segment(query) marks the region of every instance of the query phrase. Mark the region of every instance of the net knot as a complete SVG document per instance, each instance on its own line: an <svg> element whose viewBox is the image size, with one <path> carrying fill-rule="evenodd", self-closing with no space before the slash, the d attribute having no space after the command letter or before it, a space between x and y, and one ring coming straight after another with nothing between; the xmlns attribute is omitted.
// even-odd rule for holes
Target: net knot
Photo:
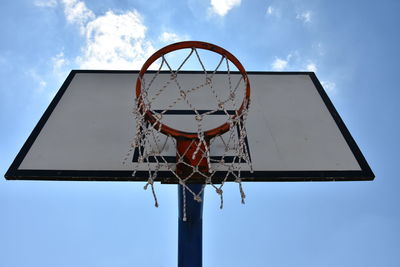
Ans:
<svg viewBox="0 0 400 267"><path fill-rule="evenodd" d="M195 195L194 198L194 200L198 202L202 202L202 200L200 196L199 195Z"/></svg>
<svg viewBox="0 0 400 267"><path fill-rule="evenodd" d="M155 115L155 116L158 121L162 120L163 116L162 114L158 113L156 114Z"/></svg>
<svg viewBox="0 0 400 267"><path fill-rule="evenodd" d="M182 90L180 92L181 97L184 99L186 98L186 92Z"/></svg>
<svg viewBox="0 0 400 267"><path fill-rule="evenodd" d="M144 190L148 190L147 189L150 184L152 186L154 182L155 181L151 178L148 178L148 180L145 186L144 185Z"/></svg>
<svg viewBox="0 0 400 267"><path fill-rule="evenodd" d="M196 115L195 118L197 121L202 121L203 117L200 115Z"/></svg>

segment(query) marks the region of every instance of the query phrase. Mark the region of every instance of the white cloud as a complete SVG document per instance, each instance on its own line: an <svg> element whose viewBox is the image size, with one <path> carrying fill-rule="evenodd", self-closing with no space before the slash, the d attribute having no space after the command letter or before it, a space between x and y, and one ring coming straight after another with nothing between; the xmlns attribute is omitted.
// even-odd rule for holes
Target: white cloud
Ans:
<svg viewBox="0 0 400 267"><path fill-rule="evenodd" d="M91 20L95 18L94 14L91 10L87 8L85 3L83 1L73 0L62 0L62 1L64 5L64 11L67 21L72 24L79 24L82 28L84 24Z"/></svg>
<svg viewBox="0 0 400 267"><path fill-rule="evenodd" d="M275 59L271 65L272 69L275 71L280 71L287 70L289 66L289 62L293 60L293 57L298 57L297 52L298 51L294 51L294 55L291 53L289 53L286 57L286 59L278 58L279 57L275 58Z"/></svg>
<svg viewBox="0 0 400 267"><path fill-rule="evenodd" d="M47 84L44 80L40 80L42 81L39 81L39 89L40 91L44 91L45 88Z"/></svg>
<svg viewBox="0 0 400 267"><path fill-rule="evenodd" d="M169 43L182 41L190 39L189 38L189 36L185 35L181 36L175 33L169 32L164 32L160 35L159 40L165 43Z"/></svg>
<svg viewBox="0 0 400 267"><path fill-rule="evenodd" d="M211 10L214 14L215 13L220 16L225 16L233 7L238 6L241 4L241 0L211 0Z"/></svg>
<svg viewBox="0 0 400 267"><path fill-rule="evenodd" d="M305 12L297 14L296 18L304 22L304 23L308 23L311 22L312 18L312 14L311 11L305 11Z"/></svg>
<svg viewBox="0 0 400 267"><path fill-rule="evenodd" d="M98 17L87 24L85 28L85 32L86 42L83 48L83 55L77 60L82 68L132 69L141 67L144 62L155 50L150 41L145 40L146 27L143 23L142 18L138 12L134 10L119 15L109 11L104 15Z"/></svg>
<svg viewBox="0 0 400 267"><path fill-rule="evenodd" d="M119 14L109 11L103 15L97 17L86 5L83 1L73 0L62 0L64 7L64 13L68 22L80 26L81 33L84 37L84 43L82 47L82 54L75 59L80 68L93 69L139 69L145 61L155 50L150 41L146 40L146 33L147 29L140 14L136 10L128 11ZM65 56L62 54L55 57L54 66L65 64Z"/></svg>
<svg viewBox="0 0 400 267"><path fill-rule="evenodd" d="M317 72L318 69L317 64L310 59L304 58L296 49L295 51L291 51L285 58L276 57L274 61L272 62L271 66L272 70L277 71L291 70L298 71L302 71Z"/></svg>
<svg viewBox="0 0 400 267"><path fill-rule="evenodd" d="M276 58L272 64L272 69L276 71L280 71L284 70L287 66L288 64L288 60L285 60L280 58Z"/></svg>
<svg viewBox="0 0 400 267"><path fill-rule="evenodd" d="M270 15L272 15L274 11L274 9L270 6L268 6L267 10L267 14Z"/></svg>
<svg viewBox="0 0 400 267"><path fill-rule="evenodd" d="M46 80L50 80L50 84L52 84L61 85L70 71L71 70L71 66L70 62L65 56L64 52L62 51L50 59L52 70L52 71L51 75L46 75ZM47 95L48 99L52 99L56 91L52 90L47 90ZM50 87L57 88L58 86L53 87L53 86Z"/></svg>
<svg viewBox="0 0 400 267"><path fill-rule="evenodd" d="M336 89L336 84L334 82L326 81L322 81L321 83L326 92L331 94L335 94L337 92Z"/></svg>
<svg viewBox="0 0 400 267"><path fill-rule="evenodd" d="M312 49L317 52L320 56L324 56L326 52L325 53L325 49L322 43L318 42L319 43L315 43L312 45Z"/></svg>
<svg viewBox="0 0 400 267"><path fill-rule="evenodd" d="M308 71L315 72L317 71L317 67L315 63L309 63L308 65L307 63L306 70Z"/></svg>
<svg viewBox="0 0 400 267"><path fill-rule="evenodd" d="M53 7L57 6L57 1L55 0L36 0L35 2L34 0L34 5L40 7Z"/></svg>
<svg viewBox="0 0 400 267"><path fill-rule="evenodd" d="M40 94L44 92L46 88L47 84L44 80L35 70L31 69L26 72L33 80L36 84L36 86L34 90L35 93Z"/></svg>
<svg viewBox="0 0 400 267"><path fill-rule="evenodd" d="M268 6L266 11L266 15L270 17L272 17L281 18L281 13L280 9L272 6Z"/></svg>
<svg viewBox="0 0 400 267"><path fill-rule="evenodd" d="M61 70L68 62L64 55L64 52L60 52L60 53L53 57L51 60L53 64L53 71L57 72Z"/></svg>

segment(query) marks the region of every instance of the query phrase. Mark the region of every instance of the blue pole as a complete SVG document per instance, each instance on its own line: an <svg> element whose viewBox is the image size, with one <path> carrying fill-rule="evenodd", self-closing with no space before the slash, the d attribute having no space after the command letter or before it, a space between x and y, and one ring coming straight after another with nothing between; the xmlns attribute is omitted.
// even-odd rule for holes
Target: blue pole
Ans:
<svg viewBox="0 0 400 267"><path fill-rule="evenodd" d="M179 211L178 234L178 267L202 267L202 217L204 197L204 190L201 195L202 202L198 202L193 199L193 195L182 186L178 184L178 201ZM202 188L202 184L188 184L187 186L196 194L200 192ZM186 190L186 205L183 196L183 190ZM186 207L186 221L184 221L184 209Z"/></svg>

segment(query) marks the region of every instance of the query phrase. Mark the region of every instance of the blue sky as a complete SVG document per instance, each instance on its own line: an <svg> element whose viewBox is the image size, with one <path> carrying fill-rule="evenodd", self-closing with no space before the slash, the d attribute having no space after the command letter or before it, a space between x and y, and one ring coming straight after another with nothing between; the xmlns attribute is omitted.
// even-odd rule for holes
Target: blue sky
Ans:
<svg viewBox="0 0 400 267"><path fill-rule="evenodd" d="M101 1L57 0L18 0L0 2L2 12L0 34L0 120L2 127L0 135L0 173L4 174L52 98L71 69L138 69L146 58L157 49L178 40L203 40L222 46L237 56L248 70L314 70L376 175L374 182L312 183L246 183L247 203L241 206L236 185L225 185L225 209L219 210L219 200L212 191L207 191L204 210L203 255L204 266L400 266L400 179L397 169L399 162L399 87L398 82L400 1L274 1L224 0L151 1L105 0ZM54 182L7 181L0 179L0 266L177 266L177 188L171 185L158 185L159 209L154 208L152 196L138 183Z"/></svg>

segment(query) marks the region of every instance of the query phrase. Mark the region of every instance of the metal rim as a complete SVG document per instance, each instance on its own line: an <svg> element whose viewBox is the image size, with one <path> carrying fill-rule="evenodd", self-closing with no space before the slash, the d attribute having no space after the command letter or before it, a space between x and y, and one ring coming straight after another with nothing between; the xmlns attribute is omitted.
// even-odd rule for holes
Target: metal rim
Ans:
<svg viewBox="0 0 400 267"><path fill-rule="evenodd" d="M151 56L147 60L142 67L139 73L136 83L136 91L137 105L140 106L144 101L141 96L141 80L149 67L159 58L166 54L177 50L191 48L197 48L211 51L224 56L235 65L241 74L246 85L246 90L244 99L240 107L231 118L233 120L241 116L244 110L248 107L250 100L250 83L245 69L238 59L228 51L216 45L210 43L198 41L183 41L185 42L180 42L169 45L157 51ZM194 139L198 138L198 133L194 132L186 132L172 128L158 121L155 117L154 113L150 110L145 110L145 119L149 121L157 129L164 134L170 136L177 138L181 138ZM205 131L204 132L204 138L209 139L219 135L221 135L230 130L231 124L227 122L215 128Z"/></svg>

